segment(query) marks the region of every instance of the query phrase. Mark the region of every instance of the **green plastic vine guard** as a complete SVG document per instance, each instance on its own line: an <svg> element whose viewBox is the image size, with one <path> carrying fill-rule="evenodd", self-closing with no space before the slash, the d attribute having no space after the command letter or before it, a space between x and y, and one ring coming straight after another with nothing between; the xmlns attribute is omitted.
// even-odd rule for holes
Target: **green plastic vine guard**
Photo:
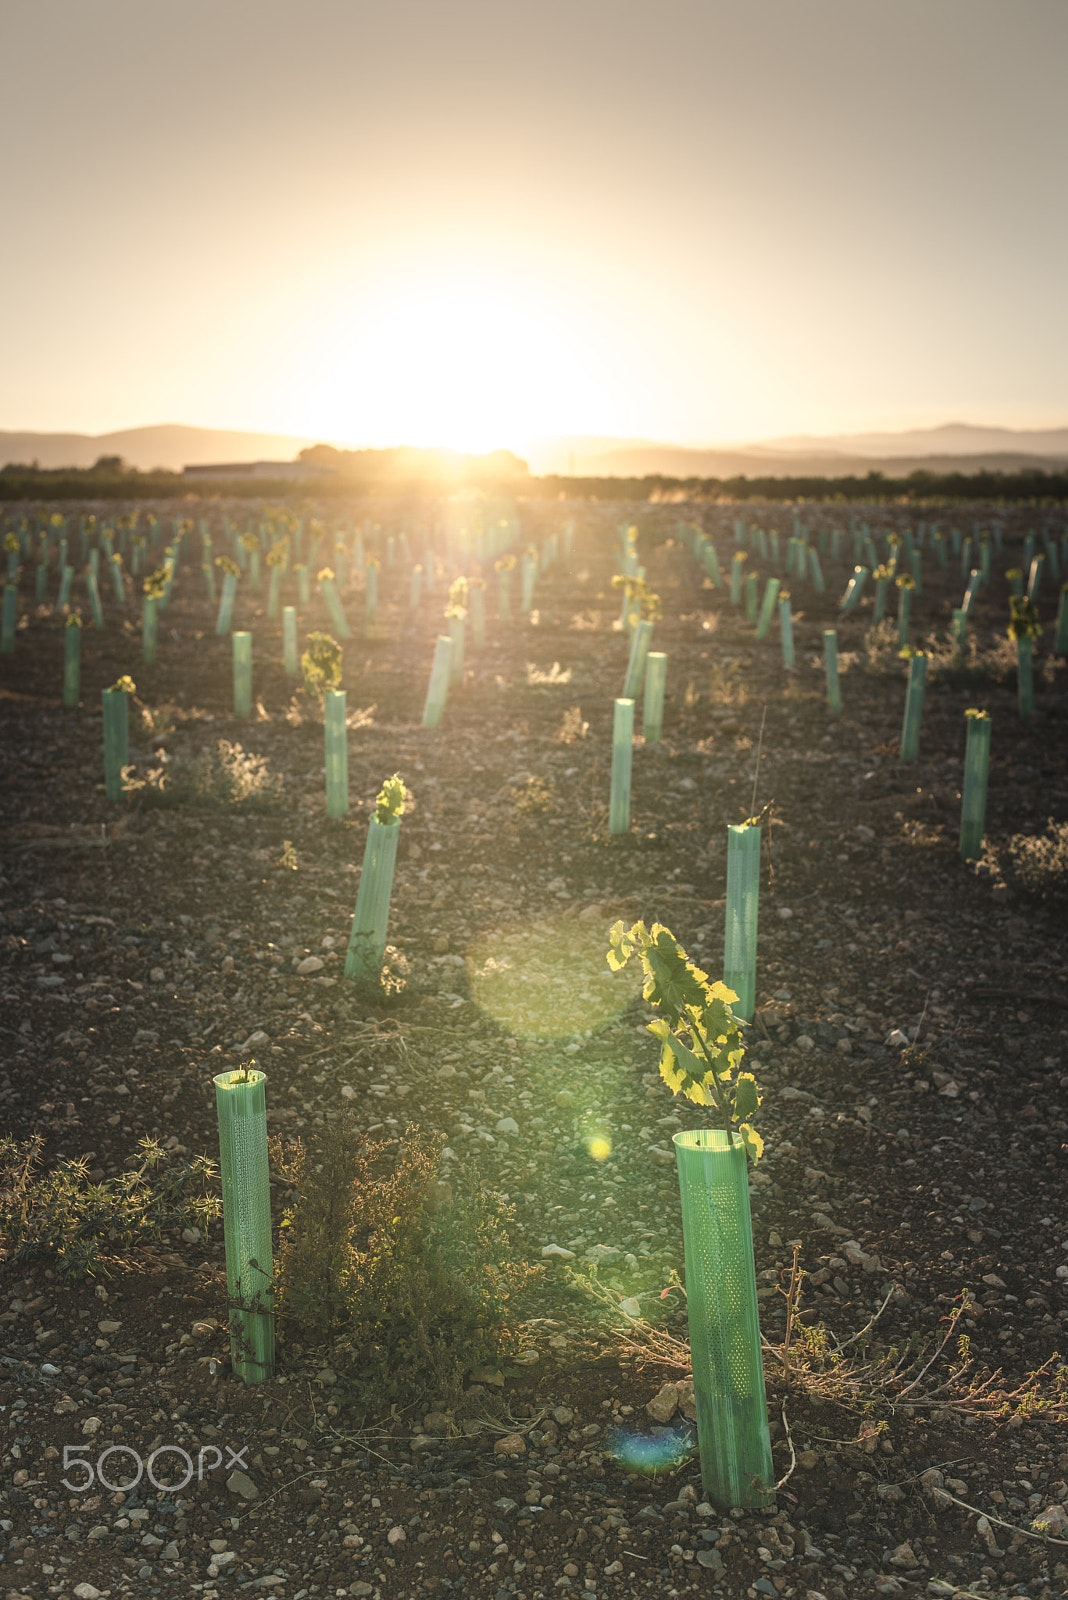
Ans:
<svg viewBox="0 0 1068 1600"><path fill-rule="evenodd" d="M823 576L818 552L815 546L811 546L808 550L809 577L817 593L821 595L825 592L825 581ZM804 577L803 571L798 575Z"/></svg>
<svg viewBox="0 0 1068 1600"><path fill-rule="evenodd" d="M645 666L653 631L653 621L646 619L639 622L631 634L628 662L621 694L624 699L635 699L642 684Z"/></svg>
<svg viewBox="0 0 1068 1600"><path fill-rule="evenodd" d="M383 824L371 816L344 970L344 978L374 982L380 979L386 944L391 893L400 827L400 818Z"/></svg>
<svg viewBox="0 0 1068 1600"><path fill-rule="evenodd" d="M96 574L90 565L86 570L85 578L89 597L94 629L102 630L104 626L104 620Z"/></svg>
<svg viewBox="0 0 1068 1600"><path fill-rule="evenodd" d="M705 544L703 550L703 558L706 575L710 578L714 586L718 588L722 586L722 581L716 548L712 541L708 540Z"/></svg>
<svg viewBox="0 0 1068 1600"><path fill-rule="evenodd" d="M742 575L747 553L739 550L735 552L731 566L730 601L732 605L740 605L742 598Z"/></svg>
<svg viewBox="0 0 1068 1600"><path fill-rule="evenodd" d="M756 628L756 638L761 640L769 637L780 587L780 580L776 577L770 577L765 587Z"/></svg>
<svg viewBox="0 0 1068 1600"><path fill-rule="evenodd" d="M908 678L899 758L906 763L918 760L928 658L924 652L915 652L910 656Z"/></svg>
<svg viewBox="0 0 1068 1600"><path fill-rule="evenodd" d="M631 781L633 734L634 702L633 698L617 698L614 703L612 766L611 774L609 831L612 836L629 832L630 821Z"/></svg>
<svg viewBox="0 0 1068 1600"><path fill-rule="evenodd" d="M64 631L64 656L63 703L65 708L76 709L80 698L81 628L81 619L71 614L66 620Z"/></svg>
<svg viewBox="0 0 1068 1600"><path fill-rule="evenodd" d="M252 633L245 631L235 631L232 635L233 687L234 716L245 720L251 716L252 704Z"/></svg>
<svg viewBox="0 0 1068 1600"><path fill-rule="evenodd" d="M298 605L306 608L310 603L310 575L306 564L299 564L293 568L298 584Z"/></svg>
<svg viewBox="0 0 1068 1600"><path fill-rule="evenodd" d="M1017 663L1018 711L1021 721L1028 721L1032 715L1034 708L1033 671L1033 639L1021 636L1017 640Z"/></svg>
<svg viewBox="0 0 1068 1600"><path fill-rule="evenodd" d="M105 784L106 799L112 804L122 801L122 770L128 763L128 695L124 689L114 687L102 691Z"/></svg>
<svg viewBox="0 0 1068 1600"><path fill-rule="evenodd" d="M230 572L225 572L220 599L215 632L217 637L223 636L231 631L232 616L238 578L238 574Z"/></svg>
<svg viewBox="0 0 1068 1600"><path fill-rule="evenodd" d="M869 569L859 564L854 570L840 604L840 610L844 613L853 610L859 602L869 573Z"/></svg>
<svg viewBox="0 0 1068 1600"><path fill-rule="evenodd" d="M1054 653L1060 655L1068 655L1068 583L1064 583L1060 590L1053 648Z"/></svg>
<svg viewBox="0 0 1068 1600"><path fill-rule="evenodd" d="M1045 562L1045 556L1040 551L1031 561L1026 592L1026 597L1032 604L1036 603L1041 584L1042 573Z"/></svg>
<svg viewBox="0 0 1068 1600"><path fill-rule="evenodd" d="M5 583L3 591L2 616L0 623L0 654L9 655L14 653L17 624L17 587L13 584Z"/></svg>
<svg viewBox="0 0 1068 1600"><path fill-rule="evenodd" d="M761 837L761 827L757 822L728 826L728 849L725 932L724 983L739 997L732 1009L742 1021L751 1022L754 1017Z"/></svg>
<svg viewBox="0 0 1068 1600"><path fill-rule="evenodd" d="M449 677L450 686L462 683L464 668L465 644L465 616L455 611L448 619L449 635L452 645L450 660Z"/></svg>
<svg viewBox="0 0 1068 1600"><path fill-rule="evenodd" d="M913 579L904 576L897 580L898 594L898 642L899 648L904 648L908 645L911 619L911 600L913 589Z"/></svg>
<svg viewBox="0 0 1068 1600"><path fill-rule="evenodd" d="M962 860L979 860L984 836L992 721L988 712L972 708L965 711L966 729L966 746L963 781L959 851Z"/></svg>
<svg viewBox="0 0 1068 1600"><path fill-rule="evenodd" d="M117 604L122 607L125 603L125 592L123 580L121 557L116 553L110 557L108 563L111 573L114 597Z"/></svg>
<svg viewBox="0 0 1068 1600"><path fill-rule="evenodd" d="M511 598L510 569L501 566L497 571L497 584L498 618L502 623L511 620Z"/></svg>
<svg viewBox="0 0 1068 1600"><path fill-rule="evenodd" d="M420 604L422 587L422 567L416 563L411 570L409 590L409 609L413 611L417 610Z"/></svg>
<svg viewBox="0 0 1068 1600"><path fill-rule="evenodd" d="M965 611L969 611L978 594L981 580L981 574L978 568L971 570L968 584L962 602L962 607Z"/></svg>
<svg viewBox="0 0 1068 1600"><path fill-rule="evenodd" d="M757 572L749 572L746 577L744 589L744 602L746 619L749 623L756 624L758 616L758 604L759 578Z"/></svg>
<svg viewBox="0 0 1068 1600"><path fill-rule="evenodd" d="M275 1356L272 1237L265 1096L266 1075L251 1066L214 1076L220 1147L220 1170L230 1317L231 1354L234 1372L249 1385L273 1376Z"/></svg>
<svg viewBox="0 0 1068 1600"><path fill-rule="evenodd" d="M340 638L347 639L351 637L351 631L340 602L332 575L321 575L319 581L320 590L328 610L335 630Z"/></svg>
<svg viewBox="0 0 1068 1600"><path fill-rule="evenodd" d="M378 605L378 568L376 562L368 562L366 566L365 619L368 623L372 623L376 620Z"/></svg>
<svg viewBox="0 0 1068 1600"><path fill-rule="evenodd" d="M67 564L62 567L59 593L57 599L57 610L68 606L70 602L75 570L72 565Z"/></svg>
<svg viewBox="0 0 1068 1600"><path fill-rule="evenodd" d="M840 714L842 710L838 662L836 629L825 629L823 633L824 659L828 708L832 714Z"/></svg>
<svg viewBox="0 0 1068 1600"><path fill-rule="evenodd" d="M326 690L324 697L324 720L327 817L335 820L344 817L348 811L348 771L346 715L346 695L344 691Z"/></svg>
<svg viewBox="0 0 1068 1600"><path fill-rule="evenodd" d="M667 655L662 652L649 652L646 657L643 700L643 734L646 744L659 744L661 737L666 678Z"/></svg>
<svg viewBox="0 0 1068 1600"><path fill-rule="evenodd" d="M297 622L296 608L292 606L285 606L282 613L283 657L284 671L287 677L296 677L299 673Z"/></svg>
<svg viewBox="0 0 1068 1600"><path fill-rule="evenodd" d="M967 611L963 608L953 608L951 615L951 636L957 653L963 652L967 638Z"/></svg>
<svg viewBox="0 0 1068 1600"><path fill-rule="evenodd" d="M449 635L438 635L422 721L424 727L435 727L440 724L446 703L450 674L453 643Z"/></svg>
<svg viewBox="0 0 1068 1600"><path fill-rule="evenodd" d="M271 565L267 612L268 619L272 620L278 615L283 568L281 565Z"/></svg>
<svg viewBox="0 0 1068 1600"><path fill-rule="evenodd" d="M537 557L529 554L524 554L522 569L521 613L526 616L532 609L535 583L538 575L538 564Z"/></svg>
<svg viewBox="0 0 1068 1600"><path fill-rule="evenodd" d="M471 641L474 649L481 652L485 647L485 591L481 580L473 580L469 588L469 612L471 624Z"/></svg>
<svg viewBox="0 0 1068 1600"><path fill-rule="evenodd" d="M682 1213L688 1318L703 1491L711 1504L724 1513L733 1507L766 1507L774 1501L774 1478L760 1337L746 1154L741 1138L718 1129L691 1129L674 1134Z"/></svg>
<svg viewBox="0 0 1068 1600"><path fill-rule="evenodd" d="M783 664L785 669L792 671L795 667L795 653L791 601L788 593L780 592L778 605Z"/></svg>
<svg viewBox="0 0 1068 1600"><path fill-rule="evenodd" d="M35 572L35 604L41 604L45 601L47 584L48 568L46 562L42 560L37 564Z"/></svg>
<svg viewBox="0 0 1068 1600"><path fill-rule="evenodd" d="M157 603L156 596L152 594L144 594L142 600L142 653L144 664L149 665L155 664L157 649Z"/></svg>

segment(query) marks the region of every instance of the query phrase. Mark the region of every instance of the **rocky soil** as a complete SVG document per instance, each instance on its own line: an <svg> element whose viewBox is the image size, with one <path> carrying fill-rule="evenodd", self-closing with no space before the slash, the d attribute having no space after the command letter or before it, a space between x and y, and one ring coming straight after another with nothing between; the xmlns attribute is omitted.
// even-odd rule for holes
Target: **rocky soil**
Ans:
<svg viewBox="0 0 1068 1600"><path fill-rule="evenodd" d="M1037 715L1021 726L1003 644L1007 567L1034 513L1003 514L1005 556L972 624L982 651L968 668L933 662L919 762L899 761L904 675L892 649L865 647L870 605L841 622L844 714L826 713L819 632L834 621L847 570L827 565L827 596L793 584L798 672L703 580L675 531L681 515L715 529L724 566L733 546L728 507L637 506L642 559L665 607L654 642L669 655L663 743L635 748L631 833L607 836L612 706L627 660L612 576L618 506L521 507L527 540L576 520L574 556L541 576L532 617L499 625L488 586L489 631L436 731L419 726L443 589L409 614L407 575L382 570L383 615L345 646L352 820L326 823L321 722L282 674L279 628L244 594L234 621L255 633L254 718L232 718L229 653L191 562L176 585L154 668L142 667L135 616L108 606L105 630L85 629L82 706L61 707L61 624L23 588L25 624L0 668L0 900L2 919L0 1134L44 1137L47 1160L83 1155L97 1180L120 1172L143 1135L158 1136L174 1160L217 1151L212 1075L253 1056L266 1073L271 1130L310 1142L342 1107L392 1141L411 1123L446 1136L441 1203L478 1168L515 1209L514 1249L545 1273L524 1314L520 1355L468 1375L462 1395L425 1392L417 1406L356 1413L329 1352L282 1341L277 1377L249 1388L231 1376L221 1227L108 1260L106 1274L69 1283L44 1258L0 1265L0 1591L7 1599L132 1594L416 1597L674 1596L1060 1595L1068 1590L1068 1416L1061 1357L1068 1328L1068 1216L1065 1209L1068 929L1062 902L1026 900L997 872L996 849L1068 816L1065 666L1038 655ZM618 1303L634 1301L663 1334L686 1337L680 1291L681 1227L671 1134L703 1119L660 1084L640 994L603 962L615 917L665 921L712 974L722 957L727 825L757 809L773 798L773 882L764 877L752 1067L764 1090L765 1160L752 1172L751 1199L778 1493L773 1513L711 1507L703 1496L684 1364L659 1364ZM107 804L102 785L100 690L126 671L138 684L131 754L139 773L234 742L265 761L270 806ZM355 996L340 975L373 795L399 769L415 799L402 824L390 933L406 987L376 1004ZM986 868L957 859L964 717L972 704L994 713ZM925 1373L889 1378L851 1344L836 1373L812 1344L848 1340L873 1319L882 1345L953 1335ZM188 1452L193 1479L176 1492L88 1484L71 1451L116 1484L168 1446ZM930 572L913 636L944 635L961 583ZM781 1361L794 1247L807 1274L790 1372ZM810 528L849 524L843 508L803 507ZM748 507L749 519L790 531L790 511ZM595 1264L603 1298L577 1292L572 1273ZM873 527L903 526L901 511L867 509ZM171 1451L154 1470L173 1484L184 1459Z"/></svg>

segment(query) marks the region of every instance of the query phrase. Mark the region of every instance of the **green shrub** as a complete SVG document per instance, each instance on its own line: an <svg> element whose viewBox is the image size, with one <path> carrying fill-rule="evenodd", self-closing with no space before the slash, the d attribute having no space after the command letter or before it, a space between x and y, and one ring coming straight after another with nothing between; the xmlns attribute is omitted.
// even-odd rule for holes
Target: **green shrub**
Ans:
<svg viewBox="0 0 1068 1600"><path fill-rule="evenodd" d="M95 1184L88 1178L88 1157L63 1159L50 1173L39 1172L43 1142L39 1135L27 1141L0 1138L0 1230L7 1259L16 1263L43 1256L56 1261L65 1276L80 1276L101 1270L104 1257L159 1240L165 1231L193 1226L203 1228L219 1214L220 1203L214 1191L216 1167L203 1156L176 1168L163 1167L164 1153L156 1141L146 1138L139 1141L140 1160L127 1172Z"/></svg>
<svg viewBox="0 0 1068 1600"><path fill-rule="evenodd" d="M442 1136L421 1137L414 1126L406 1130L395 1160L389 1161L387 1141L369 1141L352 1112L343 1112L328 1125L314 1156L300 1142L287 1146L272 1138L271 1161L296 1193L284 1216L276 1256L276 1311L281 1327L317 1346L329 1342L329 1359L358 1402L413 1400L426 1392L457 1397L464 1372L515 1347L512 1298L532 1269L513 1260L506 1231L509 1216L497 1197L478 1185L463 1196L437 1178Z"/></svg>
<svg viewBox="0 0 1068 1600"><path fill-rule="evenodd" d="M342 679L343 652L340 644L325 632L317 630L310 633L307 638L307 647L301 657L301 664L305 689L308 694L322 700L326 691L339 689Z"/></svg>

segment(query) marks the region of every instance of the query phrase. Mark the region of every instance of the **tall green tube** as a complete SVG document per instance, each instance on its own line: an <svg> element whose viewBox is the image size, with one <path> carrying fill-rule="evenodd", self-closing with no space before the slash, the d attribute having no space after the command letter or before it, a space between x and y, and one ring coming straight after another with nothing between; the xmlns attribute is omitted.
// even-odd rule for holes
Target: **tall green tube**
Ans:
<svg viewBox="0 0 1068 1600"><path fill-rule="evenodd" d="M328 568L319 577L320 589L330 615L335 630L340 638L347 639L351 637L351 632L337 593L332 573Z"/></svg>
<svg viewBox="0 0 1068 1600"><path fill-rule="evenodd" d="M400 827L399 818L384 824L371 816L344 970L344 978L375 982L380 979L386 944L391 893Z"/></svg>
<svg viewBox="0 0 1068 1600"><path fill-rule="evenodd" d="M64 631L64 656L63 705L69 709L76 709L79 703L80 693L81 636L82 627L80 618L71 614L66 620Z"/></svg>
<svg viewBox="0 0 1068 1600"><path fill-rule="evenodd" d="M1068 655L1068 583L1064 583L1060 588L1053 649L1054 653L1060 655Z"/></svg>
<svg viewBox="0 0 1068 1600"><path fill-rule="evenodd" d="M750 571L746 577L744 588L744 604L747 622L754 624L758 621L758 605L759 577L755 571Z"/></svg>
<svg viewBox="0 0 1068 1600"><path fill-rule="evenodd" d="M827 629L823 631L824 659L828 708L833 715L841 714L842 703L839 677L836 630Z"/></svg>
<svg viewBox="0 0 1068 1600"><path fill-rule="evenodd" d="M913 762L918 759L928 657L922 652L913 652L910 657L907 688L900 748L900 759L905 762Z"/></svg>
<svg viewBox="0 0 1068 1600"><path fill-rule="evenodd" d="M614 835L628 833L630 824L634 702L633 698L617 698L614 703L613 744L610 797L609 833Z"/></svg>
<svg viewBox="0 0 1068 1600"><path fill-rule="evenodd" d="M511 619L511 572L507 566L499 566L497 570L498 590L498 619L504 623Z"/></svg>
<svg viewBox="0 0 1068 1600"><path fill-rule="evenodd" d="M233 687L234 716L245 720L251 716L252 704L252 633L244 631L235 631L232 635Z"/></svg>
<svg viewBox="0 0 1068 1600"><path fill-rule="evenodd" d="M446 703L450 674L453 645L451 637L447 635L438 635L423 716L423 726L435 727L440 724Z"/></svg>
<svg viewBox="0 0 1068 1600"><path fill-rule="evenodd" d="M122 770L128 763L128 695L124 689L110 688L102 691L105 784L106 799L113 804L122 800Z"/></svg>
<svg viewBox="0 0 1068 1600"><path fill-rule="evenodd" d="M450 686L459 684L463 681L465 646L465 617L462 611L456 610L448 618L449 636L452 643L449 676Z"/></svg>
<svg viewBox="0 0 1068 1600"><path fill-rule="evenodd" d="M746 551L736 551L731 566L730 601L732 605L740 605L742 598L742 593L744 564L746 560Z"/></svg>
<svg viewBox="0 0 1068 1600"><path fill-rule="evenodd" d="M157 649L157 600L155 594L144 594L142 601L142 653L144 664L149 665L155 664Z"/></svg>
<svg viewBox="0 0 1068 1600"><path fill-rule="evenodd" d="M481 579L473 579L469 587L469 610L471 625L471 640L473 648L478 652L485 648L485 589Z"/></svg>
<svg viewBox="0 0 1068 1600"><path fill-rule="evenodd" d="M374 623L377 617L378 601L378 566L377 561L371 560L366 563L365 618L368 623Z"/></svg>
<svg viewBox="0 0 1068 1600"><path fill-rule="evenodd" d="M335 820L344 817L348 810L348 776L346 710L346 695L344 691L326 690L324 697L324 720L327 817Z"/></svg>
<svg viewBox="0 0 1068 1600"><path fill-rule="evenodd" d="M1036 603L1038 594L1040 590L1045 557L1044 553L1040 552L1031 561L1026 592L1026 597L1032 604Z"/></svg>
<svg viewBox="0 0 1068 1600"><path fill-rule="evenodd" d="M745 1149L739 1137L717 1129L693 1129L674 1134L682 1210L688 1318L703 1490L710 1503L724 1513L732 1508L768 1506L773 1502L775 1482L767 1414Z"/></svg>
<svg viewBox="0 0 1068 1600"><path fill-rule="evenodd" d="M622 699L635 699L641 687L650 643L653 631L653 622L647 619L638 622L631 635L629 657L622 692Z"/></svg>
<svg viewBox="0 0 1068 1600"><path fill-rule="evenodd" d="M646 744L658 744L661 738L666 676L667 655L662 652L649 652L646 657L643 702L643 734Z"/></svg>
<svg viewBox="0 0 1068 1600"><path fill-rule="evenodd" d="M5 583L3 590L2 615L0 622L0 654L9 655L14 653L17 624L17 604L18 594L17 587L11 583Z"/></svg>
<svg viewBox="0 0 1068 1600"><path fill-rule="evenodd" d="M811 546L808 550L809 576L812 583L818 594L822 595L825 591L825 581L823 575L818 552L815 546ZM797 575L804 577L803 571Z"/></svg>
<svg viewBox="0 0 1068 1600"><path fill-rule="evenodd" d="M111 556L108 564L111 572L114 598L117 604L121 606L125 604L125 592L123 580L121 556L116 553Z"/></svg>
<svg viewBox="0 0 1068 1600"><path fill-rule="evenodd" d="M251 1066L214 1076L220 1145L220 1164L233 1371L248 1384L268 1379L274 1372L273 1260L264 1074Z"/></svg>
<svg viewBox="0 0 1068 1600"><path fill-rule="evenodd" d="M967 734L963 782L959 852L962 860L978 860L981 856L984 833L992 723L989 712L972 708L965 712Z"/></svg>
<svg viewBox="0 0 1068 1600"><path fill-rule="evenodd" d="M770 577L766 584L756 628L756 639L765 639L769 637L780 587L780 580L776 577Z"/></svg>
<svg viewBox="0 0 1068 1600"><path fill-rule="evenodd" d="M225 572L219 606L216 625L216 636L221 637L231 631L232 616L238 578L238 574L233 572Z"/></svg>
<svg viewBox="0 0 1068 1600"><path fill-rule="evenodd" d="M967 611L963 608L953 608L951 615L951 637L954 643L955 650L959 654L963 652L967 639Z"/></svg>
<svg viewBox="0 0 1068 1600"><path fill-rule="evenodd" d="M104 620L99 591L97 576L92 567L88 566L85 575L94 628L101 631L104 626Z"/></svg>
<svg viewBox="0 0 1068 1600"><path fill-rule="evenodd" d="M297 564L293 570L298 582L298 605L306 608L310 603L310 578L307 564Z"/></svg>
<svg viewBox="0 0 1068 1600"><path fill-rule="evenodd" d="M868 567L856 566L840 603L840 608L843 613L853 610L859 602L869 573Z"/></svg>
<svg viewBox="0 0 1068 1600"><path fill-rule="evenodd" d="M521 613L527 615L532 609L535 584L538 573L538 564L537 557L529 554L523 556L522 573Z"/></svg>
<svg viewBox="0 0 1068 1600"><path fill-rule="evenodd" d="M724 983L739 996L733 1012L743 1021L751 1022L754 1016L761 837L761 827L757 822L728 826L728 850L724 972Z"/></svg>
<svg viewBox="0 0 1068 1600"><path fill-rule="evenodd" d="M908 575L901 575L895 580L898 591L898 644L903 650L908 644L909 640L911 613L911 599L915 581Z"/></svg>
<svg viewBox="0 0 1068 1600"><path fill-rule="evenodd" d="M268 598L267 615L269 619L274 619L278 614L280 602L280 594L284 568L279 564L271 564L270 578Z"/></svg>
<svg viewBox="0 0 1068 1600"><path fill-rule="evenodd" d="M783 663L784 669L791 670L795 669L795 649L790 594L785 591L780 591L778 607Z"/></svg>
<svg viewBox="0 0 1068 1600"><path fill-rule="evenodd" d="M297 617L296 608L292 606L285 606L282 613L283 657L284 671L287 677L296 677L299 672L297 625Z"/></svg>
<svg viewBox="0 0 1068 1600"><path fill-rule="evenodd" d="M61 567L60 587L57 599L57 609L61 610L69 605L70 601L75 570L72 565L66 564Z"/></svg>
<svg viewBox="0 0 1068 1600"><path fill-rule="evenodd" d="M704 546L703 556L705 571L715 587L721 587L722 581L717 552L713 543L710 539Z"/></svg>

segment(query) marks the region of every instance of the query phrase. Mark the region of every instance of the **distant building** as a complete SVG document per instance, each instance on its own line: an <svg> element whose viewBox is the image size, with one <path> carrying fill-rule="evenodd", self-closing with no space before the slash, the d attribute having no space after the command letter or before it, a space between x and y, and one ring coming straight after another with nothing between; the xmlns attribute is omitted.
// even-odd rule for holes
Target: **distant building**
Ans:
<svg viewBox="0 0 1068 1600"><path fill-rule="evenodd" d="M183 468L183 478L189 481L236 480L244 479L299 480L318 480L329 479L337 476L336 469L303 461L257 461L251 462L201 464L187 465Z"/></svg>

